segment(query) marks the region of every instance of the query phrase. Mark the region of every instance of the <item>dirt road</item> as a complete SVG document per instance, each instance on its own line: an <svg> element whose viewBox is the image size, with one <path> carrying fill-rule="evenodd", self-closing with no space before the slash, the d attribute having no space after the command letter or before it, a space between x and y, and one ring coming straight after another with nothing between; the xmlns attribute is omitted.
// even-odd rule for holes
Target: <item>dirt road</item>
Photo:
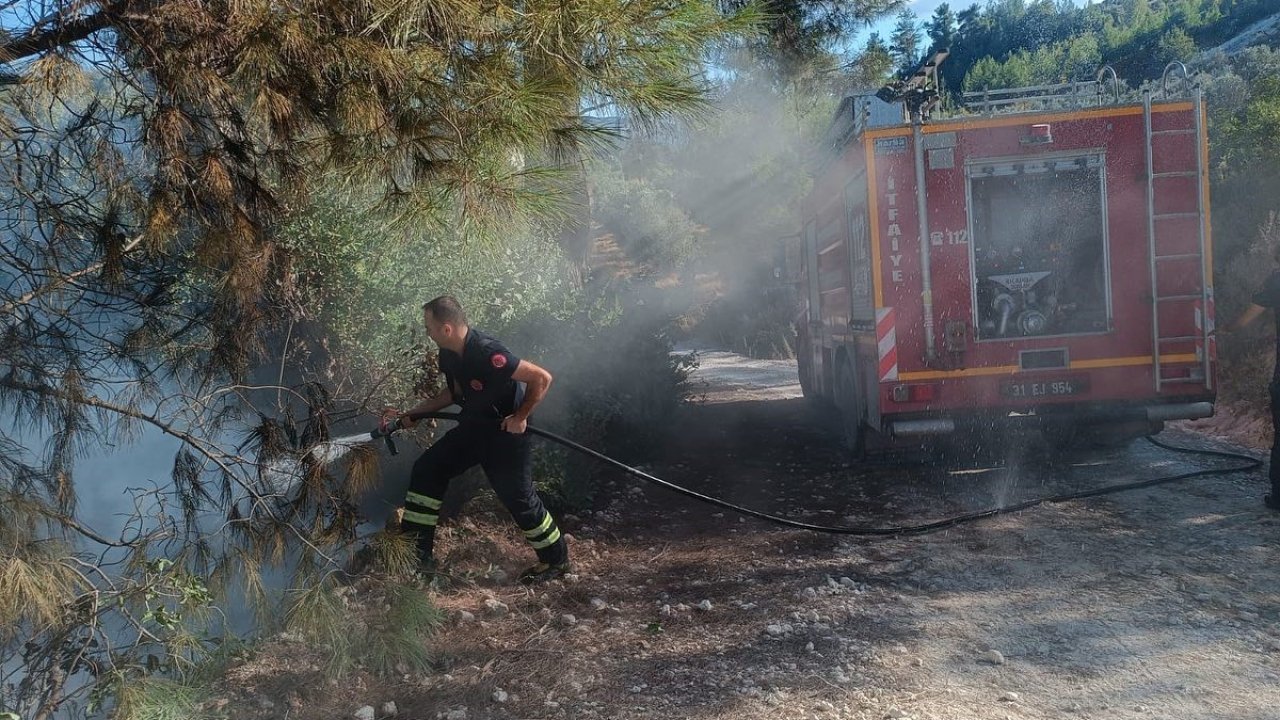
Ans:
<svg viewBox="0 0 1280 720"><path fill-rule="evenodd" d="M441 673L335 700L332 717L349 717L355 706L394 699L403 718L700 718L705 719L822 718L967 720L1053 718L1210 718L1257 720L1280 718L1280 516L1262 509L1263 477L1256 471L1049 506L921 537L869 540L783 529L702 505L619 477L608 486L609 507L587 517L567 517L579 572L570 581L528 592L499 577L445 590L437 597L452 619L440 637ZM852 467L837 448L821 416L802 399L785 365L751 362L720 354L703 358L701 401L682 409L663 455L645 469L669 480L768 512L828 524L881 525L924 521L1053 493L1184 472L1229 462L1168 453L1142 442L1123 450L1052 459L1010 439L1003 458ZM458 535L493 534L486 552L457 550L457 563L496 563L513 576L523 551L502 520L464 522ZM1169 442L1204 445L1199 436L1164 434Z"/></svg>

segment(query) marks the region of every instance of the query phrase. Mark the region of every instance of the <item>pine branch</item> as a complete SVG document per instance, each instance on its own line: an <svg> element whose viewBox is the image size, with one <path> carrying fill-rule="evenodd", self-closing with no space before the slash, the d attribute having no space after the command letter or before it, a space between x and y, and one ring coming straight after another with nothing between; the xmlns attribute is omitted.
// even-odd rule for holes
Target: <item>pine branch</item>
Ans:
<svg viewBox="0 0 1280 720"><path fill-rule="evenodd" d="M33 508L35 512L67 528L72 530L97 543L105 546L121 548L138 548L155 537L149 537L145 540L123 541L112 541L86 525L64 514L53 512L42 506L37 506Z"/></svg>
<svg viewBox="0 0 1280 720"><path fill-rule="evenodd" d="M43 296L56 291L68 285L85 276L101 270L105 265L106 261L99 261L79 270L71 272L53 279L46 284L42 285L15 299L0 306L0 315L11 313L19 307L26 305ZM125 244L119 251L120 256L124 256L135 250L140 244L144 236L140 235Z"/></svg>
<svg viewBox="0 0 1280 720"><path fill-rule="evenodd" d="M123 0L104 7L96 13L71 19L60 23L56 22L53 28L37 32L34 28L23 36L0 44L0 58L9 63L42 53L62 48L88 38L95 33L111 26L118 21L118 15L127 10L137 0Z"/></svg>
<svg viewBox="0 0 1280 720"><path fill-rule="evenodd" d="M337 561L321 549L299 528L289 522L281 522L269 504L263 503L264 497L240 477L220 454L207 447L205 440L191 433L181 430L156 416L89 395L75 395L51 388L34 385L6 377L0 379L0 386L36 394L103 410L150 424L164 433L181 440L224 472L224 477L229 478L252 497L255 503L260 503L267 514L295 536L301 543L332 566L338 567Z"/></svg>

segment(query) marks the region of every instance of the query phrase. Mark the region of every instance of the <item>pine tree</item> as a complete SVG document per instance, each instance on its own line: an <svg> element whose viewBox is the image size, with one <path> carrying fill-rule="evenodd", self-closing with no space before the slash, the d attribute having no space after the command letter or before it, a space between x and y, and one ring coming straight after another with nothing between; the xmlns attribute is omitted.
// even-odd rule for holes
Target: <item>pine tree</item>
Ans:
<svg viewBox="0 0 1280 720"><path fill-rule="evenodd" d="M935 9L934 14L926 24L926 32L934 48L950 48L954 43L957 30L957 20L947 3L943 3Z"/></svg>
<svg viewBox="0 0 1280 720"><path fill-rule="evenodd" d="M890 51L900 72L909 72L919 60L921 53L921 37L917 17L910 9L904 9L898 13L891 37Z"/></svg>
<svg viewBox="0 0 1280 720"><path fill-rule="evenodd" d="M636 128L707 108L704 63L713 51L756 27L752 12L728 15L710 1L605 0L468 3L451 0L237 0L116 0L93 4L58 0L11 11L0 47L0 120L6 140L0 147L0 407L18 423L0 425L0 654L20 661L24 682L16 694L0 696L0 710L38 718L95 683L66 683L68 673L90 672L105 686L159 658L158 668L179 671L200 649L186 622L208 604L212 587L235 578L256 588L262 567L291 559L300 584L319 584L332 572L336 550L354 534L356 494L375 480L373 457L355 451L343 477L335 478L305 450L327 436L333 397L322 386L250 388L272 332L283 339L306 317L305 290L324 278L300 272L297 258L328 251L282 233L291 217L313 205L318 187L356 199L395 227L433 227L458 244L525 218L550 224L562 219L573 190L564 162L615 137L596 120L607 113ZM140 496L140 513L160 518L123 538L105 536L79 519L77 459L87 448L127 442L145 427L179 442L171 483ZM79 542L129 561L112 570L72 555ZM124 626L141 638L133 648L108 642L107 628ZM280 498L281 469L300 494Z"/></svg>

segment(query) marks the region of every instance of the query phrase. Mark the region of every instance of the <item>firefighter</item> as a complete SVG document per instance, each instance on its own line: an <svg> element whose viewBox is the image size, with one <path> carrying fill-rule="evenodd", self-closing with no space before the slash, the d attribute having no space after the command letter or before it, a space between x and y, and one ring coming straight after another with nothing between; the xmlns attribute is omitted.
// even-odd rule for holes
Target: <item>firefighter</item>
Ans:
<svg viewBox="0 0 1280 720"><path fill-rule="evenodd" d="M434 537L442 504L450 479L479 464L499 499L510 512L537 555L537 562L520 576L521 583L530 584L558 578L570 570L567 545L557 524L545 507L533 486L531 437L525 432L530 415L545 395L553 379L549 371L515 356L498 340L468 325L467 317L459 302L451 296L440 296L423 305L423 319L429 337L437 344L439 365L446 379L445 391L398 415L402 428L415 425L410 413L439 411L455 403L461 407L460 422L424 452L412 468L410 486L406 495L402 525L403 531L415 534L421 570L429 576L435 574Z"/></svg>
<svg viewBox="0 0 1280 720"><path fill-rule="evenodd" d="M1275 317L1277 333L1277 352L1275 369L1269 386L1269 390L1274 439L1271 450L1269 472L1272 491L1264 497L1265 506L1280 512L1280 312L1276 312ZM1249 325L1268 310L1277 310L1280 306L1280 270L1275 270L1264 282L1261 288L1254 296L1251 303L1236 320L1219 330L1220 333L1232 333ZM1275 260L1280 264L1280 245L1275 252Z"/></svg>

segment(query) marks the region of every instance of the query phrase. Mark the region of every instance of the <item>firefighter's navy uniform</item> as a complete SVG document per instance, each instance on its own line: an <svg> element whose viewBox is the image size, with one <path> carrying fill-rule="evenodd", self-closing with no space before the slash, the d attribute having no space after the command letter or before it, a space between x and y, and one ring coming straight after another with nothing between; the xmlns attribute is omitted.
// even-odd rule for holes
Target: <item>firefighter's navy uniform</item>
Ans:
<svg viewBox="0 0 1280 720"><path fill-rule="evenodd" d="M528 434L512 434L501 429L501 419L513 414L524 399L525 385L511 378L520 362L499 340L469 327L462 354L440 348L438 361L453 399L461 408L460 423L427 449L413 466L402 526L406 532L417 533L420 559L426 564L431 561L439 515L450 479L479 464L498 497L511 514L542 563L557 568L568 563L567 546L559 528L535 491L532 475L531 439Z"/></svg>

